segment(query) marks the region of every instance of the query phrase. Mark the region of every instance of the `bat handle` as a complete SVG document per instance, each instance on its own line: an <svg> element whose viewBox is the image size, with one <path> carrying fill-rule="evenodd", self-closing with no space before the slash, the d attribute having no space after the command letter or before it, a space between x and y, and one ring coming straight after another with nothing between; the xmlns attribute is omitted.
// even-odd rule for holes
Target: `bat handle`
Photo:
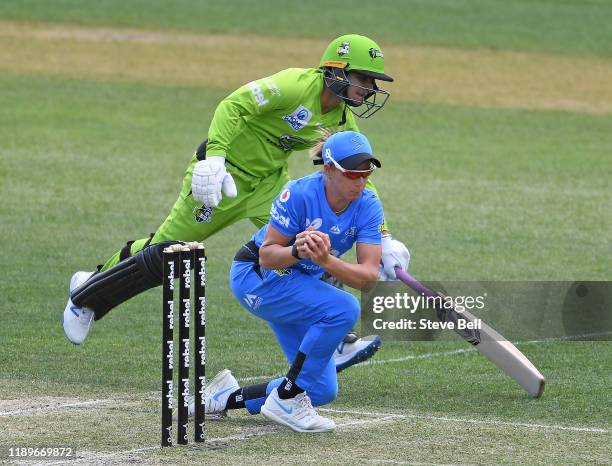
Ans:
<svg viewBox="0 0 612 466"><path fill-rule="evenodd" d="M435 297L439 295L423 285L417 280L408 273L404 271L401 267L395 267L396 277L401 281L414 290L418 293L428 297Z"/></svg>

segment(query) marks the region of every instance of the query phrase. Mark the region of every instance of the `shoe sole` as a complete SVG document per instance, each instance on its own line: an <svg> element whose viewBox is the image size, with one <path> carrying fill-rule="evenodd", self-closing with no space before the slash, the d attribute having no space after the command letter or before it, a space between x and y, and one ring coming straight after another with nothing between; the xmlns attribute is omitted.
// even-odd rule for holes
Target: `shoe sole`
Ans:
<svg viewBox="0 0 612 466"><path fill-rule="evenodd" d="M263 405L261 409L261 414L268 419L272 421L285 426L296 432L303 433L319 433L328 432L334 430L335 426L330 428L314 429L301 429L289 423L282 418L278 416L272 412L267 410Z"/></svg>
<svg viewBox="0 0 612 466"><path fill-rule="evenodd" d="M336 366L336 372L338 373L353 365L361 363L371 358L380 348L382 344L382 341L380 337L378 337L372 341L372 343L365 348L356 353L354 357Z"/></svg>

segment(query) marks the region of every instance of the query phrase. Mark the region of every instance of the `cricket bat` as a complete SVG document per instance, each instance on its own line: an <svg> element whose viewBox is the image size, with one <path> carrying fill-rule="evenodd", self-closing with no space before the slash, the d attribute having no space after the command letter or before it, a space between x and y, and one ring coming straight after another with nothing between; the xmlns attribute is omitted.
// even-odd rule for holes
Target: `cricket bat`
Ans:
<svg viewBox="0 0 612 466"><path fill-rule="evenodd" d="M473 325L462 326L467 328L455 331L460 335L493 363L525 389L532 397L538 398L542 395L545 385L544 377L522 352L500 334L482 321L479 329L473 329ZM435 297L440 295L424 286L409 274L397 266L395 269L397 278L418 293L428 297ZM437 316L443 322L457 322L462 319L471 323L476 321L476 317L466 311L458 312L453 309L437 309Z"/></svg>

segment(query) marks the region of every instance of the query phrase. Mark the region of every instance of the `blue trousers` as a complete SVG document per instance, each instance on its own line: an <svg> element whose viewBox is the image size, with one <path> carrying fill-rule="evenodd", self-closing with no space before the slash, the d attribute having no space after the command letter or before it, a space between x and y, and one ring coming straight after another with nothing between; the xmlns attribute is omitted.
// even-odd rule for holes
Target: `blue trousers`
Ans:
<svg viewBox="0 0 612 466"><path fill-rule="evenodd" d="M254 269L254 263L234 261L230 273L230 288L240 304L256 316L267 321L276 336L289 363L291 366L299 350L306 355L302 368L294 382L306 391L315 407L326 404L336 399L338 388L335 364L332 357L336 348L359 319L360 307L358 300L351 294L309 275L296 270L291 270L287 273L279 273L273 270L259 269L259 275ZM248 411L253 414L259 413L261 407L265 401L265 397L245 402ZM283 377L270 382L267 387L266 396L283 381Z"/></svg>

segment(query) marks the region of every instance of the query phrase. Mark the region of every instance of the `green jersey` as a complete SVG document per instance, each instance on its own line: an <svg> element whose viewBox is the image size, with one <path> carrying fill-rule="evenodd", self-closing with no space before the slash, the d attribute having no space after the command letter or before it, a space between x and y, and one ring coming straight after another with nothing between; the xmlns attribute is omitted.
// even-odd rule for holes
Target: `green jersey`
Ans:
<svg viewBox="0 0 612 466"><path fill-rule="evenodd" d="M224 156L228 163L249 175L258 178L263 178L278 170L287 166L287 160L293 151L311 148L321 137L320 129L327 128L333 131L344 130L358 130L353 113L341 105L326 113L322 114L320 99L323 89L324 83L321 71L317 69L290 68L279 72L271 76L248 83L231 94L219 104L215 112L208 134L207 156Z"/></svg>

